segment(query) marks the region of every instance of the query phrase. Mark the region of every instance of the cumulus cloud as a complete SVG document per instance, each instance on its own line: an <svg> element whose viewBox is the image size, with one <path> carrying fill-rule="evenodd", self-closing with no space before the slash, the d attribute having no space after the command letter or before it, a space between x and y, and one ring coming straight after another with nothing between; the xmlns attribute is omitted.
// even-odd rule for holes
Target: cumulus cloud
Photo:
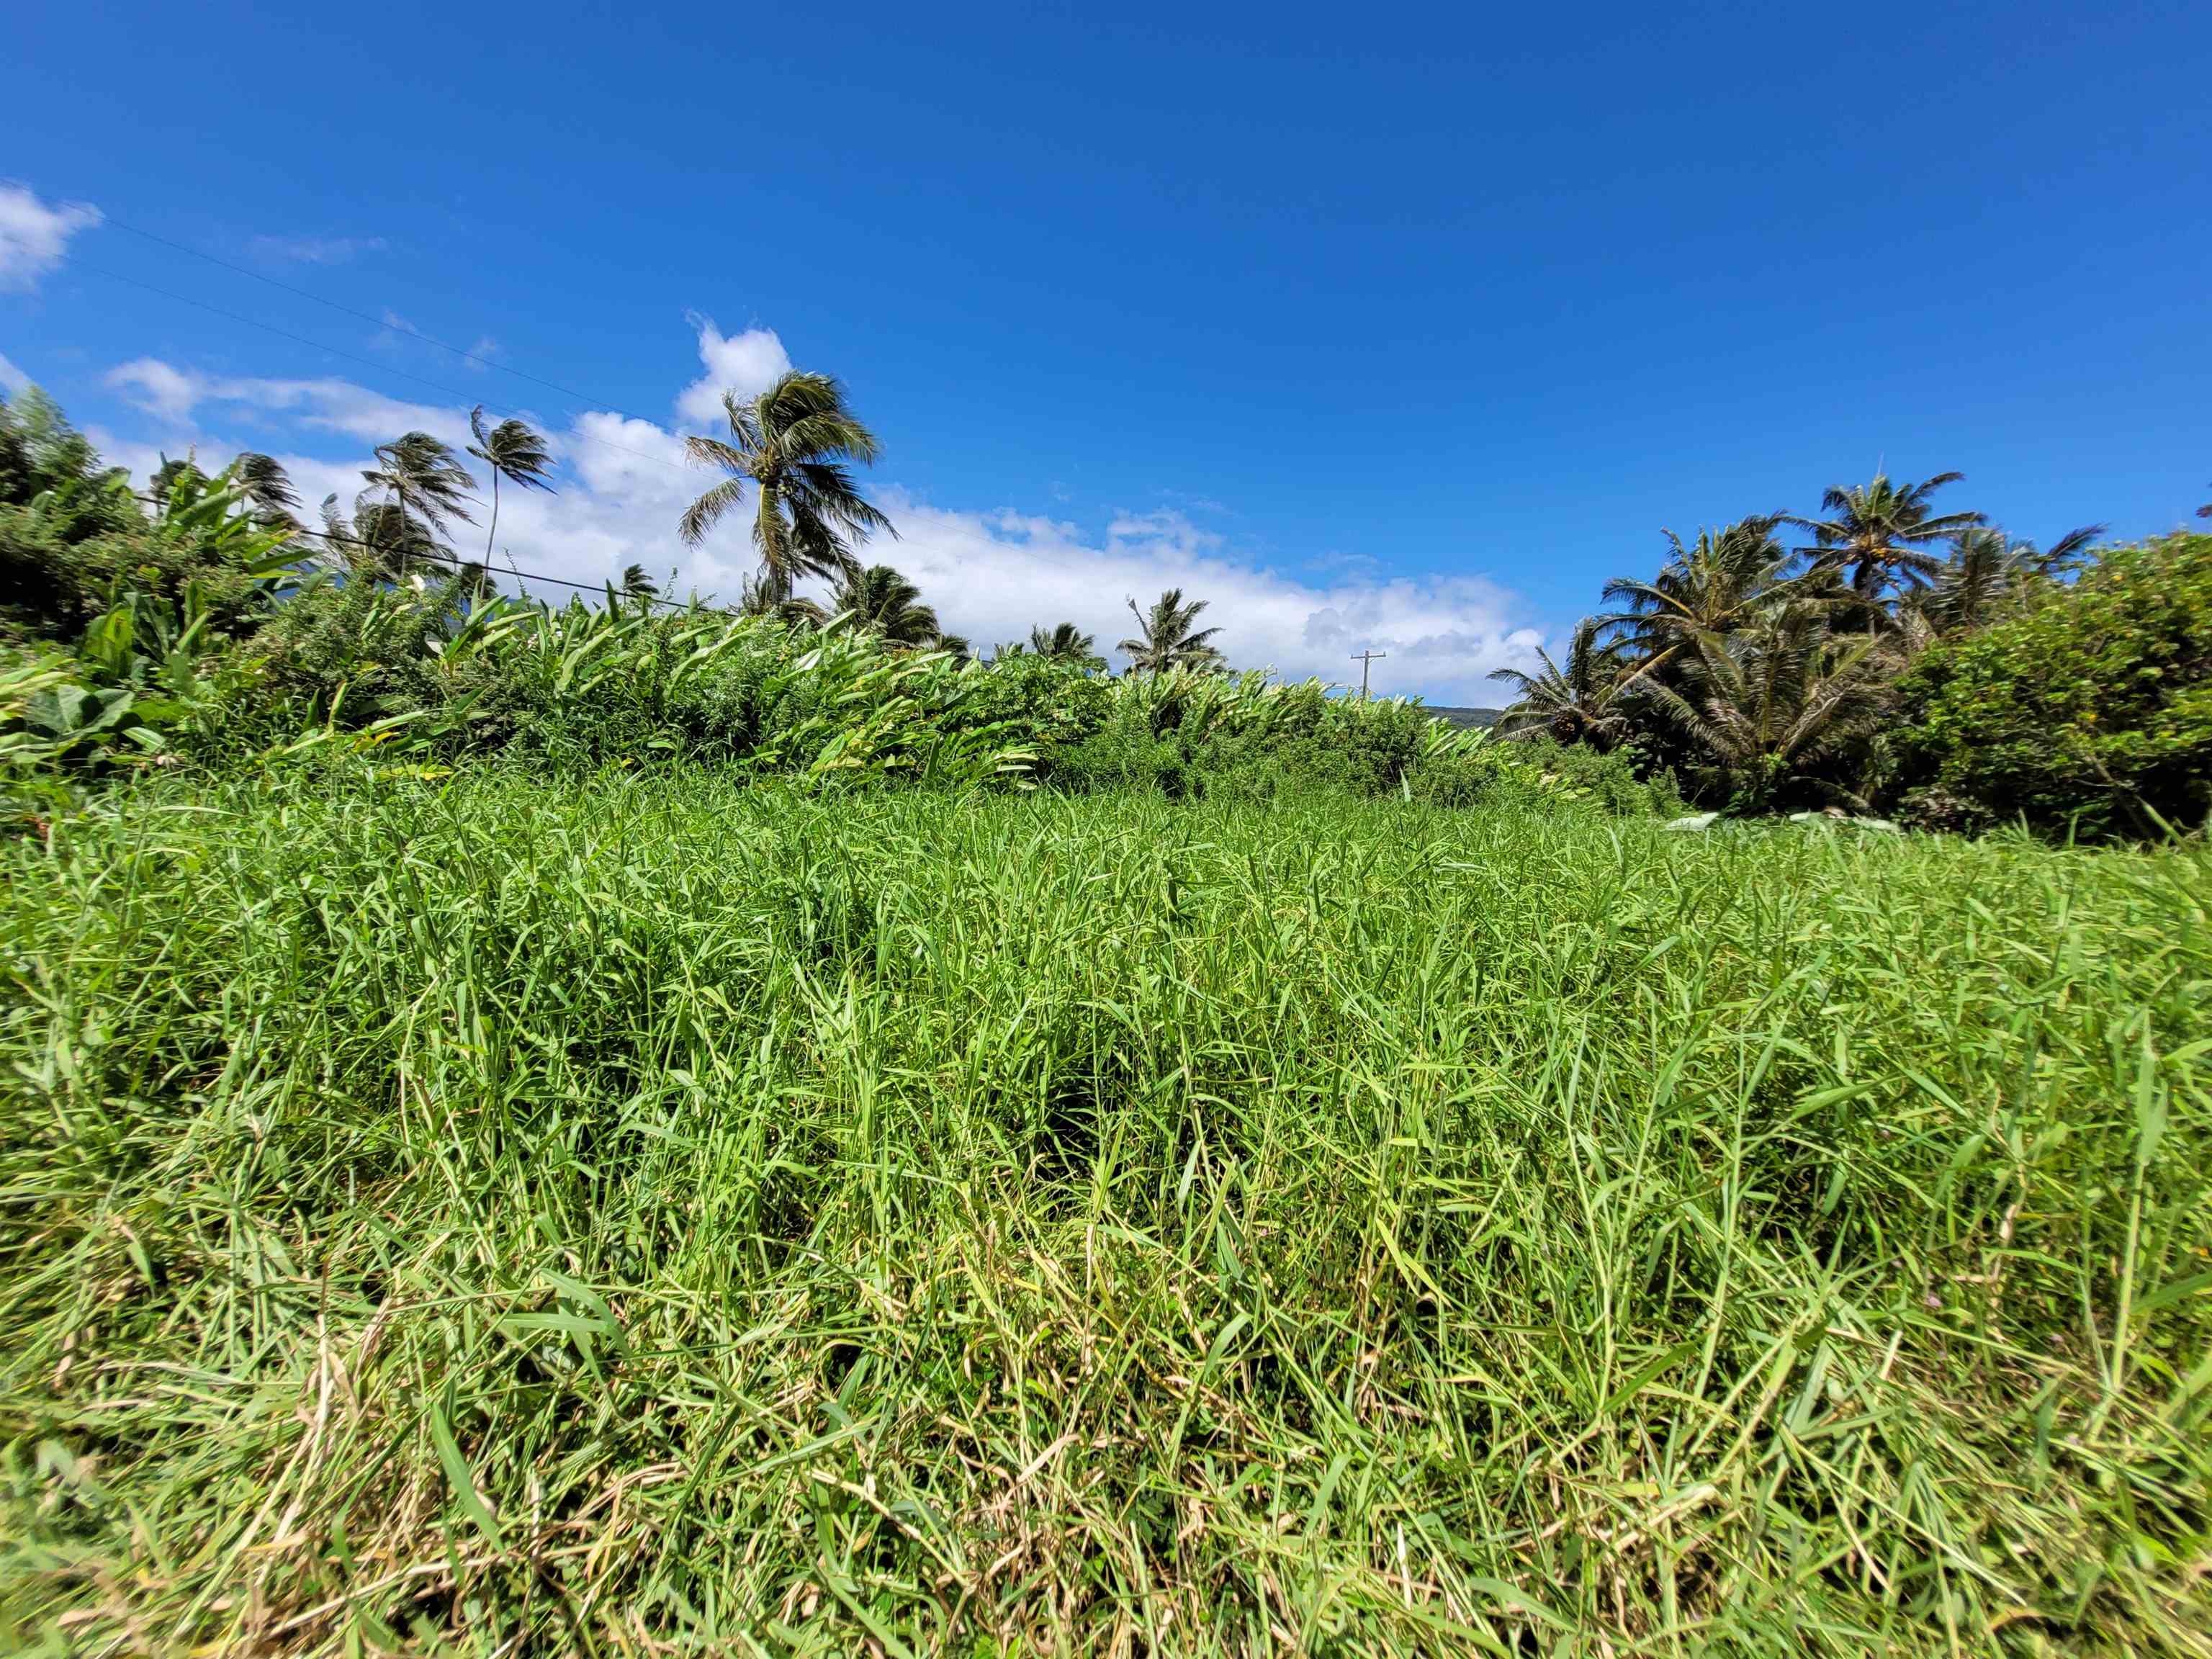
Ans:
<svg viewBox="0 0 2212 1659"><path fill-rule="evenodd" d="M260 235L252 239L248 251L264 261L325 265L347 263L366 253L380 252L388 246L382 236L355 237Z"/></svg>
<svg viewBox="0 0 2212 1659"><path fill-rule="evenodd" d="M25 185L0 181L0 291L30 291L41 276L61 260L70 237L100 222L102 216L97 208L84 203L46 204Z"/></svg>
<svg viewBox="0 0 2212 1659"><path fill-rule="evenodd" d="M404 402L335 376L299 380L207 376L147 356L119 365L107 373L105 382L141 409L170 423L173 429L189 429L199 421L201 412L260 422L282 416L313 429L342 434L372 443L381 442L408 430L425 430L457 447L471 435L466 410Z"/></svg>
<svg viewBox="0 0 2212 1659"><path fill-rule="evenodd" d="M1530 666L1540 638L1512 595L1482 576L1388 576L1367 559L1335 559L1322 574L1294 575L1239 552L1225 537L1173 507L1118 512L1097 529L1011 507L983 512L941 506L894 485L876 493L900 534L870 544L863 556L894 564L918 584L946 624L985 647L1025 638L1031 625L1073 621L1107 649L1134 629L1126 600L1145 605L1170 586L1209 602L1206 617L1233 664L1342 684L1352 678L1351 653L1370 648L1389 654L1375 665L1376 691L1419 693L1437 702L1485 702L1495 695L1485 677L1496 666ZM748 521L741 515L720 527L706 549L686 549L674 532L678 515L715 476L687 463L680 434L652 421L595 410L548 434L562 463L558 493L504 492L492 564L595 584L635 562L686 592L732 602L754 564ZM277 453L307 500L359 491L368 447L408 429L425 429L459 447L467 442L466 410L405 403L338 378L284 380L209 376L149 356L116 367L108 382L165 428L159 437L217 466L238 447ZM688 416L704 386L716 413L723 385L756 390L788 363L780 341L764 329L729 339L702 321L698 344L709 375L682 393L678 409ZM355 455L336 459L300 452L310 434L361 446ZM246 424L257 429L246 442L213 437L208 427Z"/></svg>
<svg viewBox="0 0 2212 1659"><path fill-rule="evenodd" d="M723 417L723 396L728 391L745 398L764 390L793 366L780 338L774 331L755 327L734 337L724 337L711 319L696 318L699 354L707 373L682 392L675 407L684 421L709 426Z"/></svg>
<svg viewBox="0 0 2212 1659"><path fill-rule="evenodd" d="M204 382L163 361L147 356L118 365L105 376L106 384L122 393L132 404L170 423L189 422L194 409L204 395Z"/></svg>
<svg viewBox="0 0 2212 1659"><path fill-rule="evenodd" d="M1286 678L1346 681L1350 653L1368 647L1389 653L1389 665L1376 665L1376 692L1419 692L1437 702L1483 702L1490 669L1528 664L1542 636L1517 618L1512 596L1482 577L1431 577L1306 582L1222 551L1223 539L1174 513L1118 515L1098 540L1067 523L1009 510L984 514L945 509L892 489L880 501L900 531L900 541L872 547L871 556L894 563L921 587L948 625L982 645L1024 639L1030 626L1073 620L1107 648L1135 629L1127 600L1145 605L1170 586L1209 603L1203 622L1222 626L1217 641L1237 667L1269 667Z"/></svg>

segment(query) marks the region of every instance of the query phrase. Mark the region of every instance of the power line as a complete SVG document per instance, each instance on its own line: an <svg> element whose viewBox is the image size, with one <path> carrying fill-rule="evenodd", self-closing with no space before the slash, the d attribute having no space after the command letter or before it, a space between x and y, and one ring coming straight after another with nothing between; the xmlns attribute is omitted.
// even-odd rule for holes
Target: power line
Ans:
<svg viewBox="0 0 2212 1659"><path fill-rule="evenodd" d="M520 580L547 583L585 592L603 592L611 588L620 596L644 599L650 604L680 609L701 609L735 617L747 613L694 599L688 601L631 592L611 582L587 583L519 568L509 562L506 571ZM487 561L465 559L451 553L409 549L403 556L407 560L425 559L459 568L479 567L489 574L496 573ZM285 533L321 540L342 550L354 547L375 551L368 543L295 524ZM153 505L164 505L163 497L133 491L134 498Z"/></svg>
<svg viewBox="0 0 2212 1659"><path fill-rule="evenodd" d="M171 300L364 367L374 372L396 376L468 404L491 408L472 394L292 332L250 316L234 312L85 261L81 256L63 252L56 257L84 270ZM681 473L689 470L663 457L640 451L572 428L568 435L579 441L661 465Z"/></svg>
<svg viewBox="0 0 2212 1659"><path fill-rule="evenodd" d="M603 412L656 426L658 422L622 410L604 400L453 345L393 319L377 317L138 227L110 218L103 222L135 235L319 304L373 325L416 338L483 367L512 374L598 408L592 412ZM324 343L263 321L93 264L76 255L61 252L57 257L86 270L362 366L375 373L393 375L467 404L481 404L475 395L382 362ZM563 410L573 418L568 437L620 453L650 461L689 475L689 467L577 429L572 422L579 410ZM600 591L590 584L562 583L590 591ZM1051 561L1062 568L1073 568L1066 560ZM559 582L563 579L539 576L532 579Z"/></svg>
<svg viewBox="0 0 2212 1659"><path fill-rule="evenodd" d="M109 226L191 256L368 323L418 339L484 368L505 373L630 419L643 419L614 407L610 401L551 381L427 334L392 315L374 316L318 294L109 216L102 222Z"/></svg>

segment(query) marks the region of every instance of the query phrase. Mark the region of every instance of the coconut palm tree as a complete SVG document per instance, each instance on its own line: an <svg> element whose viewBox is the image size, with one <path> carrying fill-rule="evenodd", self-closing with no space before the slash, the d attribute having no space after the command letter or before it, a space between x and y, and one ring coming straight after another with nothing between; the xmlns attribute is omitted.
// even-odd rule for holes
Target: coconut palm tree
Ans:
<svg viewBox="0 0 2212 1659"><path fill-rule="evenodd" d="M830 376L792 370L749 402L727 392L723 399L731 439L688 435L684 443L691 459L719 467L730 475L700 495L679 519L679 532L688 544L698 546L718 520L739 506L747 483L757 492L752 537L760 558L762 601L771 607L789 599L795 582L804 575L836 575L853 562L852 543L878 529L896 535L888 519L860 495L846 464L853 460L872 465L880 451L877 441L847 406L842 386Z"/></svg>
<svg viewBox="0 0 2212 1659"><path fill-rule="evenodd" d="M1084 632L1073 622L1060 622L1048 631L1040 626L1032 626L1027 648L1030 653L1052 660L1071 663L1087 670L1102 669L1107 665L1105 659L1096 653L1094 635Z"/></svg>
<svg viewBox="0 0 2212 1659"><path fill-rule="evenodd" d="M936 644L943 636L933 608L921 602L920 589L890 566L878 564L864 569L848 568L834 587L829 609L834 613L848 615L857 627L877 635L890 644L919 648Z"/></svg>
<svg viewBox="0 0 2212 1659"><path fill-rule="evenodd" d="M1195 618L1208 606L1206 600L1185 600L1180 587L1166 590L1147 611L1139 611L1133 597L1127 602L1139 625L1139 635L1120 641L1116 648L1129 655L1132 672L1158 672L1177 666L1204 670L1224 666L1223 654L1210 642L1220 628L1195 629Z"/></svg>
<svg viewBox="0 0 2212 1659"><path fill-rule="evenodd" d="M474 522L465 503L474 499L475 482L448 446L429 434L413 430L374 451L377 466L362 472L373 493L380 491L405 522L419 522L434 546L442 548L447 515Z"/></svg>
<svg viewBox="0 0 2212 1659"><path fill-rule="evenodd" d="M1599 617L1600 626L1614 629L1643 655L1650 659L1682 647L1698 636L1723 635L1741 625L1775 598L1784 583L1790 556L1773 535L1784 515L1775 514L1748 517L1717 532L1701 531L1693 544L1687 545L1671 530L1664 532L1672 552L1667 564L1649 581L1619 577L1605 585L1603 598L1625 604L1626 608Z"/></svg>
<svg viewBox="0 0 2212 1659"><path fill-rule="evenodd" d="M1534 675L1508 666L1493 671L1488 678L1514 685L1520 695L1497 723L1498 734L1508 738L1547 732L1561 743L1585 743L1601 750L1611 749L1628 733L1631 719L1622 693L1643 674L1644 669L1630 665L1620 649L1600 641L1605 619L1588 617L1578 623L1571 638L1564 667L1540 647L1540 671Z"/></svg>
<svg viewBox="0 0 2212 1659"><path fill-rule="evenodd" d="M321 507L325 539L355 574L372 581L399 581L406 577L417 562L442 563L441 550L423 523L410 517L396 503L376 501L370 491L358 495L351 517L338 510L337 495L325 496Z"/></svg>
<svg viewBox="0 0 2212 1659"><path fill-rule="evenodd" d="M651 577L641 564L633 562L624 568L617 590L624 596L648 599L657 598L660 591L658 584Z"/></svg>
<svg viewBox="0 0 2212 1659"><path fill-rule="evenodd" d="M1984 521L1979 513L1935 514L1931 503L1936 491L1964 477L1960 472L1948 471L1917 483L1898 484L1879 473L1868 485L1832 487L1823 495L1824 520L1788 516L1781 521L1814 533L1814 544L1795 550L1809 561L1808 573L1816 578L1844 576L1851 596L1869 610L1877 607L1891 587L1919 587L1937 574L1943 560L1929 548Z"/></svg>
<svg viewBox="0 0 2212 1659"><path fill-rule="evenodd" d="M284 468L273 457L257 452L242 452L234 458L228 472L233 480L243 491L257 520L267 527L295 531L301 527L294 511L301 502Z"/></svg>
<svg viewBox="0 0 2212 1659"><path fill-rule="evenodd" d="M1822 605L1787 603L1768 608L1753 624L1723 636L1700 635L1685 659L1685 683L1679 688L1650 680L1643 693L1694 741L1729 785L1737 810L1760 811L1784 803L1793 793L1836 795L1859 807L1865 804L1817 770L1874 731L1886 715L1881 690L1890 671L1888 658L1876 635L1832 634Z"/></svg>
<svg viewBox="0 0 2212 1659"><path fill-rule="evenodd" d="M474 441L466 453L486 464L491 474L491 510L486 550L487 561L491 556L499 509L499 484L503 477L522 487L541 489L552 493L553 487L547 482L553 461L542 434L521 419L511 417L488 427L483 404L472 409L470 419Z"/></svg>
<svg viewBox="0 0 2212 1659"><path fill-rule="evenodd" d="M1975 526L1958 534L1952 552L1929 586L1911 600L1911 608L1923 617L1932 635L1953 635L1983 626L2016 605L2025 590L2039 581L2052 580L2083 563L2082 556L2105 531L2105 526L2080 526L2044 550L2031 542L2014 539L1996 526Z"/></svg>

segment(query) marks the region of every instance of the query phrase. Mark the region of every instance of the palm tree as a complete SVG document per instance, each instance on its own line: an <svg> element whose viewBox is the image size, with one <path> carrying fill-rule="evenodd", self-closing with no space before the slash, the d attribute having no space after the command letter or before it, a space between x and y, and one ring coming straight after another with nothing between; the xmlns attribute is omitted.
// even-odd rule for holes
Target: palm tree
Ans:
<svg viewBox="0 0 2212 1659"><path fill-rule="evenodd" d="M1039 626L1031 627L1027 650L1031 653L1050 660L1072 663L1087 671L1105 668L1107 661L1096 653L1094 635L1084 632L1073 622L1060 622L1048 631Z"/></svg>
<svg viewBox="0 0 2212 1659"><path fill-rule="evenodd" d="M1821 605L1785 602L1764 612L1754 624L1723 637L1699 636L1686 660L1686 683L1680 690L1650 681L1644 693L1700 746L1729 783L1738 810L1760 811L1782 804L1787 794L1809 790L1838 796L1863 808L1858 798L1813 771L1820 763L1837 758L1879 725L1886 713L1881 690L1890 665L1875 636L1832 635Z"/></svg>
<svg viewBox="0 0 2212 1659"><path fill-rule="evenodd" d="M659 586L650 576L641 564L633 562L625 567L619 585L619 592L624 596L648 599L657 598L660 591Z"/></svg>
<svg viewBox="0 0 2212 1659"><path fill-rule="evenodd" d="M830 609L836 613L849 615L857 627L881 636L887 643L912 647L931 647L944 637L934 609L921 602L920 589L890 566L878 564L861 569L849 567L841 576L833 591Z"/></svg>
<svg viewBox="0 0 2212 1659"><path fill-rule="evenodd" d="M553 490L547 478L553 463L542 435L524 421L512 416L488 428L483 404L471 410L471 428L475 440L466 453L485 463L490 471L492 489L490 525L488 531L486 559L491 556L499 509L499 485L502 476L522 487Z"/></svg>
<svg viewBox="0 0 2212 1659"><path fill-rule="evenodd" d="M1644 671L1629 667L1617 649L1601 643L1598 635L1606 624L1602 617L1586 617L1578 623L1571 638L1564 667L1540 647L1540 671L1534 675L1508 666L1493 671L1488 678L1515 685L1519 696L1498 722L1498 735L1510 737L1547 731L1560 743L1584 742L1601 750L1610 749L1627 733L1630 722L1622 694Z"/></svg>
<svg viewBox="0 0 2212 1659"><path fill-rule="evenodd" d="M400 581L417 562L440 562L441 550L425 525L410 518L395 503L377 501L367 490L357 497L351 518L338 510L336 495L326 496L321 507L325 538L356 574L373 581Z"/></svg>
<svg viewBox="0 0 2212 1659"><path fill-rule="evenodd" d="M1158 672L1170 668L1216 669L1225 665L1221 652L1209 642L1219 630L1218 626L1197 630L1193 624L1209 603L1203 600L1185 601L1180 587L1166 590L1147 611L1139 611L1133 597L1127 602L1139 627L1139 636L1121 641L1116 647L1131 657L1131 672Z"/></svg>
<svg viewBox="0 0 2212 1659"><path fill-rule="evenodd" d="M684 441L689 456L730 474L696 500L679 520L679 532L688 544L698 546L715 523L738 506L748 482L758 491L752 536L761 559L761 599L770 607L788 599L799 577L837 574L853 562L851 541L876 530L896 534L887 518L861 496L845 463L852 459L872 465L880 452L876 439L847 406L841 384L829 376L792 370L748 403L728 392L723 399L732 439L690 436Z"/></svg>
<svg viewBox="0 0 2212 1659"><path fill-rule="evenodd" d="M1778 595L1790 556L1772 534L1784 515L1775 514L1748 517L1717 532L1701 530L1694 544L1686 546L1672 530L1664 532L1672 550L1670 560L1650 582L1619 577L1605 585L1604 599L1626 603L1626 609L1599 617L1601 626L1617 629L1648 658L1679 649L1699 636L1724 635L1744 623Z"/></svg>
<svg viewBox="0 0 2212 1659"><path fill-rule="evenodd" d="M301 526L293 510L300 506L300 499L284 468L273 457L257 452L242 452L234 457L228 470L230 477L243 490L258 521L267 527L296 531Z"/></svg>
<svg viewBox="0 0 2212 1659"><path fill-rule="evenodd" d="M1917 587L1942 569L1942 558L1928 549L1984 521L1982 514L1968 512L1938 514L1932 511L1931 498L1940 488L1964 478L1960 472L1948 471L1917 483L1899 485L1880 473L1866 486L1830 487L1822 498L1826 520L1788 516L1781 521L1814 532L1814 544L1796 550L1810 560L1809 573L1816 577L1847 576L1850 592L1865 607L1875 607L1892 586Z"/></svg>
<svg viewBox="0 0 2212 1659"><path fill-rule="evenodd" d="M1976 525L1956 536L1952 553L1925 591L1912 601L1935 634L1956 634L1982 626L2011 605L2036 581L2052 580L2084 562L2082 556L2105 531L2103 525L2076 527L2045 550L2031 542L2013 539L1999 528Z"/></svg>
<svg viewBox="0 0 2212 1659"><path fill-rule="evenodd" d="M404 521L420 520L433 545L441 547L447 514L473 523L465 503L474 498L474 480L446 443L422 431L411 431L375 450L376 468L363 471L372 491L382 490Z"/></svg>

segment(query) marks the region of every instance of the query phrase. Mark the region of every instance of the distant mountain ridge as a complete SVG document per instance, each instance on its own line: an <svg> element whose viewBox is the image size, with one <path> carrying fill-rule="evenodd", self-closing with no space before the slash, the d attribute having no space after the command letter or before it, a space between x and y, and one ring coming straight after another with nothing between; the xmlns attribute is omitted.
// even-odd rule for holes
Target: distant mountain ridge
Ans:
<svg viewBox="0 0 2212 1659"><path fill-rule="evenodd" d="M1462 707L1423 704L1424 711L1457 727L1474 729L1487 728L1495 725L1504 713L1502 709L1473 707Z"/></svg>

